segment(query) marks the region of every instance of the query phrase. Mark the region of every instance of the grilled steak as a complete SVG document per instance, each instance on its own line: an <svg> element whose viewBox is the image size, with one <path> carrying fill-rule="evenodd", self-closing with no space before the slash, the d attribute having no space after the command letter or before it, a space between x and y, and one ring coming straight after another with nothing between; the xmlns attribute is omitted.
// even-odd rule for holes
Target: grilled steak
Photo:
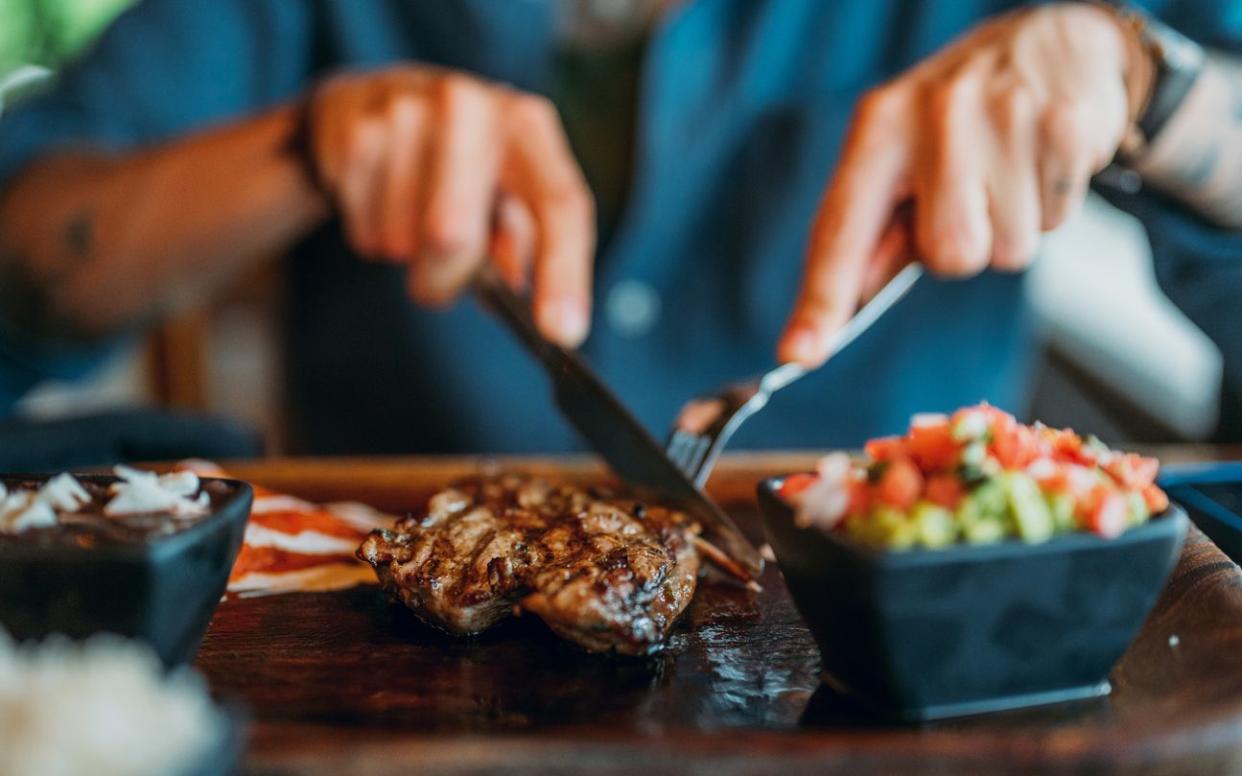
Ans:
<svg viewBox="0 0 1242 776"><path fill-rule="evenodd" d="M692 541L695 528L681 512L603 496L582 489L514 475L468 482L433 496L426 517L400 520L392 530L375 530L360 547L357 555L373 565L384 588L426 621L456 634L481 632L520 608L540 616L557 634L592 651L644 654L661 643L694 594L700 562Z"/></svg>

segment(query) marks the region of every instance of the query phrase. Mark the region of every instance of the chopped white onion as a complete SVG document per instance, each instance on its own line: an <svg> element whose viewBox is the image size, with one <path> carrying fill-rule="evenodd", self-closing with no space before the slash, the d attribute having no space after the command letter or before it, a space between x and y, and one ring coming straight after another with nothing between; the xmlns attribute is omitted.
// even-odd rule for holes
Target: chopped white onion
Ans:
<svg viewBox="0 0 1242 776"><path fill-rule="evenodd" d="M942 425L948 421L948 416L943 413L917 413L912 416L910 423L911 428L934 426Z"/></svg>
<svg viewBox="0 0 1242 776"><path fill-rule="evenodd" d="M847 454L838 452L822 457L817 464L817 479L812 485L795 497L796 504L795 523L801 527L816 527L826 531L835 527L848 511L850 496L850 481L854 467L853 462Z"/></svg>
<svg viewBox="0 0 1242 776"><path fill-rule="evenodd" d="M178 518L187 518L201 515L209 510L210 498L206 492L198 492L200 484L197 476L191 472L179 472L163 475L119 465L114 468L114 473L122 480L110 487L111 499L104 508L104 515L115 516L164 512ZM197 497L190 497L198 491Z"/></svg>
<svg viewBox="0 0 1242 776"><path fill-rule="evenodd" d="M19 491L6 496L0 504L0 532L17 533L33 528L50 526L56 524L56 512L45 502L39 499L37 493L30 491Z"/></svg>
<svg viewBox="0 0 1242 776"><path fill-rule="evenodd" d="M987 434L989 426L988 418L983 411L971 409L965 412L954 425L952 432L953 437L958 441L972 441L981 439Z"/></svg>
<svg viewBox="0 0 1242 776"><path fill-rule="evenodd" d="M1053 478L1058 474L1059 469L1056 463L1052 459L1044 457L1034 460L1026 467L1026 473L1036 480L1045 480Z"/></svg>
<svg viewBox="0 0 1242 776"><path fill-rule="evenodd" d="M58 511L67 512L76 512L91 501L91 496L73 475L66 473L61 473L47 481L40 489L38 495L39 500Z"/></svg>

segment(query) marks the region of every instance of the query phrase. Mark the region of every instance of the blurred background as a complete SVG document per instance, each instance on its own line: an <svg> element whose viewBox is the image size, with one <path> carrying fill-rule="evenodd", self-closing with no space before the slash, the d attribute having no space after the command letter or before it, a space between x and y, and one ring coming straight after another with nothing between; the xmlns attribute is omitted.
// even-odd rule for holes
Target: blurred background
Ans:
<svg viewBox="0 0 1242 776"><path fill-rule="evenodd" d="M1162 295L1155 283L1145 234L1136 221L1093 195L1084 211L1048 238L1027 286L1043 332L1042 362L1033 402L1025 414L1052 424L1094 429L1110 442L1204 441L1216 435L1221 391L1222 358L1216 347ZM157 407L217 413L237 418L261 433L267 453L288 452L279 406L281 357L278 333L282 306L279 262L270 262L204 308L167 322L121 352L92 379L71 385L52 383L41 385L23 400L19 413L25 418L52 418L119 407ZM85 49L105 25L134 0L0 0L0 109Z"/></svg>

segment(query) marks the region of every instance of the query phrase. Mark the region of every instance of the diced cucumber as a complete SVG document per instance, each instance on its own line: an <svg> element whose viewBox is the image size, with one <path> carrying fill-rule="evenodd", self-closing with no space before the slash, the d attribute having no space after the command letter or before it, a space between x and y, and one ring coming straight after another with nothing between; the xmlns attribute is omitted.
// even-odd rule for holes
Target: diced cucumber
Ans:
<svg viewBox="0 0 1242 776"><path fill-rule="evenodd" d="M1003 525L1008 521L1009 508L1007 492L1002 477L993 477L986 480L972 491L970 495L974 500L978 502L979 514L982 519L997 521Z"/></svg>
<svg viewBox="0 0 1242 776"><path fill-rule="evenodd" d="M972 544L982 544L1000 541L1006 535L1006 525L1003 516L1003 489L991 488L986 484L963 499L956 512L955 517L965 540ZM993 491L999 491L1002 498L1002 505L1000 513L987 503L991 499ZM981 499L979 491L983 491Z"/></svg>
<svg viewBox="0 0 1242 776"><path fill-rule="evenodd" d="M987 456L987 443L981 440L969 443L963 448L958 469L959 476L967 485L978 483L983 481L999 472L999 467L995 460Z"/></svg>
<svg viewBox="0 0 1242 776"><path fill-rule="evenodd" d="M1054 523L1053 516L1037 483L1030 476L1020 472L1008 472L1002 477L1008 499L1008 503L1019 537L1030 544L1045 541L1054 534Z"/></svg>
<svg viewBox="0 0 1242 776"><path fill-rule="evenodd" d="M1094 434L1088 434L1085 438L1083 443L1084 447L1098 455L1106 454L1111 452L1110 448Z"/></svg>
<svg viewBox="0 0 1242 776"><path fill-rule="evenodd" d="M964 413L953 425L951 429L952 438L960 442L966 442L987 438L990 430L987 416L983 412L975 410Z"/></svg>
<svg viewBox="0 0 1242 776"><path fill-rule="evenodd" d="M877 548L896 550L908 549L914 545L918 538L918 533L913 522L903 511L887 506L879 506L871 514L850 520L846 524L848 534L856 541Z"/></svg>
<svg viewBox="0 0 1242 776"><path fill-rule="evenodd" d="M918 533L914 524L903 511L890 507L882 506L877 507L871 518L874 528L877 533L878 544L889 549L898 550L908 549L914 545L918 538Z"/></svg>
<svg viewBox="0 0 1242 776"><path fill-rule="evenodd" d="M1131 491L1127 493L1127 527L1132 527L1146 522L1150 517L1150 511L1144 498L1140 492L1136 491Z"/></svg>
<svg viewBox="0 0 1242 776"><path fill-rule="evenodd" d="M964 537L968 543L977 545L995 543L1005 538L1006 532L1004 524L998 521L985 519L963 528Z"/></svg>
<svg viewBox="0 0 1242 776"><path fill-rule="evenodd" d="M1054 528L1057 533L1063 533L1078 530L1078 522L1075 512L1075 501L1070 493L1062 491L1050 495L1047 500L1053 519Z"/></svg>
<svg viewBox="0 0 1242 776"><path fill-rule="evenodd" d="M952 512L945 508L930 502L920 501L914 508L911 514L911 519L915 526L919 543L928 548L933 549L945 547L955 543L957 536L957 525Z"/></svg>

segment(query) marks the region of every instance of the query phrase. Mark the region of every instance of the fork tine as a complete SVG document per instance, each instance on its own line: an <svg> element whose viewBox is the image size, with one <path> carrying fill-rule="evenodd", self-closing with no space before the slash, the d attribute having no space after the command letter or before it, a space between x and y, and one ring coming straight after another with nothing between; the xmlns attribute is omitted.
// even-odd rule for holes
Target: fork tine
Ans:
<svg viewBox="0 0 1242 776"><path fill-rule="evenodd" d="M677 465L687 477L693 480L701 460L700 450L706 441L703 436L685 431L679 431L681 437Z"/></svg>
<svg viewBox="0 0 1242 776"><path fill-rule="evenodd" d="M685 471L685 463L688 447L688 443L687 434L679 429L675 429L672 433L666 446L666 451L670 459L681 470Z"/></svg>
<svg viewBox="0 0 1242 776"><path fill-rule="evenodd" d="M711 445L711 439L705 436L697 436L693 442L685 471L692 481L697 481L704 462Z"/></svg>

